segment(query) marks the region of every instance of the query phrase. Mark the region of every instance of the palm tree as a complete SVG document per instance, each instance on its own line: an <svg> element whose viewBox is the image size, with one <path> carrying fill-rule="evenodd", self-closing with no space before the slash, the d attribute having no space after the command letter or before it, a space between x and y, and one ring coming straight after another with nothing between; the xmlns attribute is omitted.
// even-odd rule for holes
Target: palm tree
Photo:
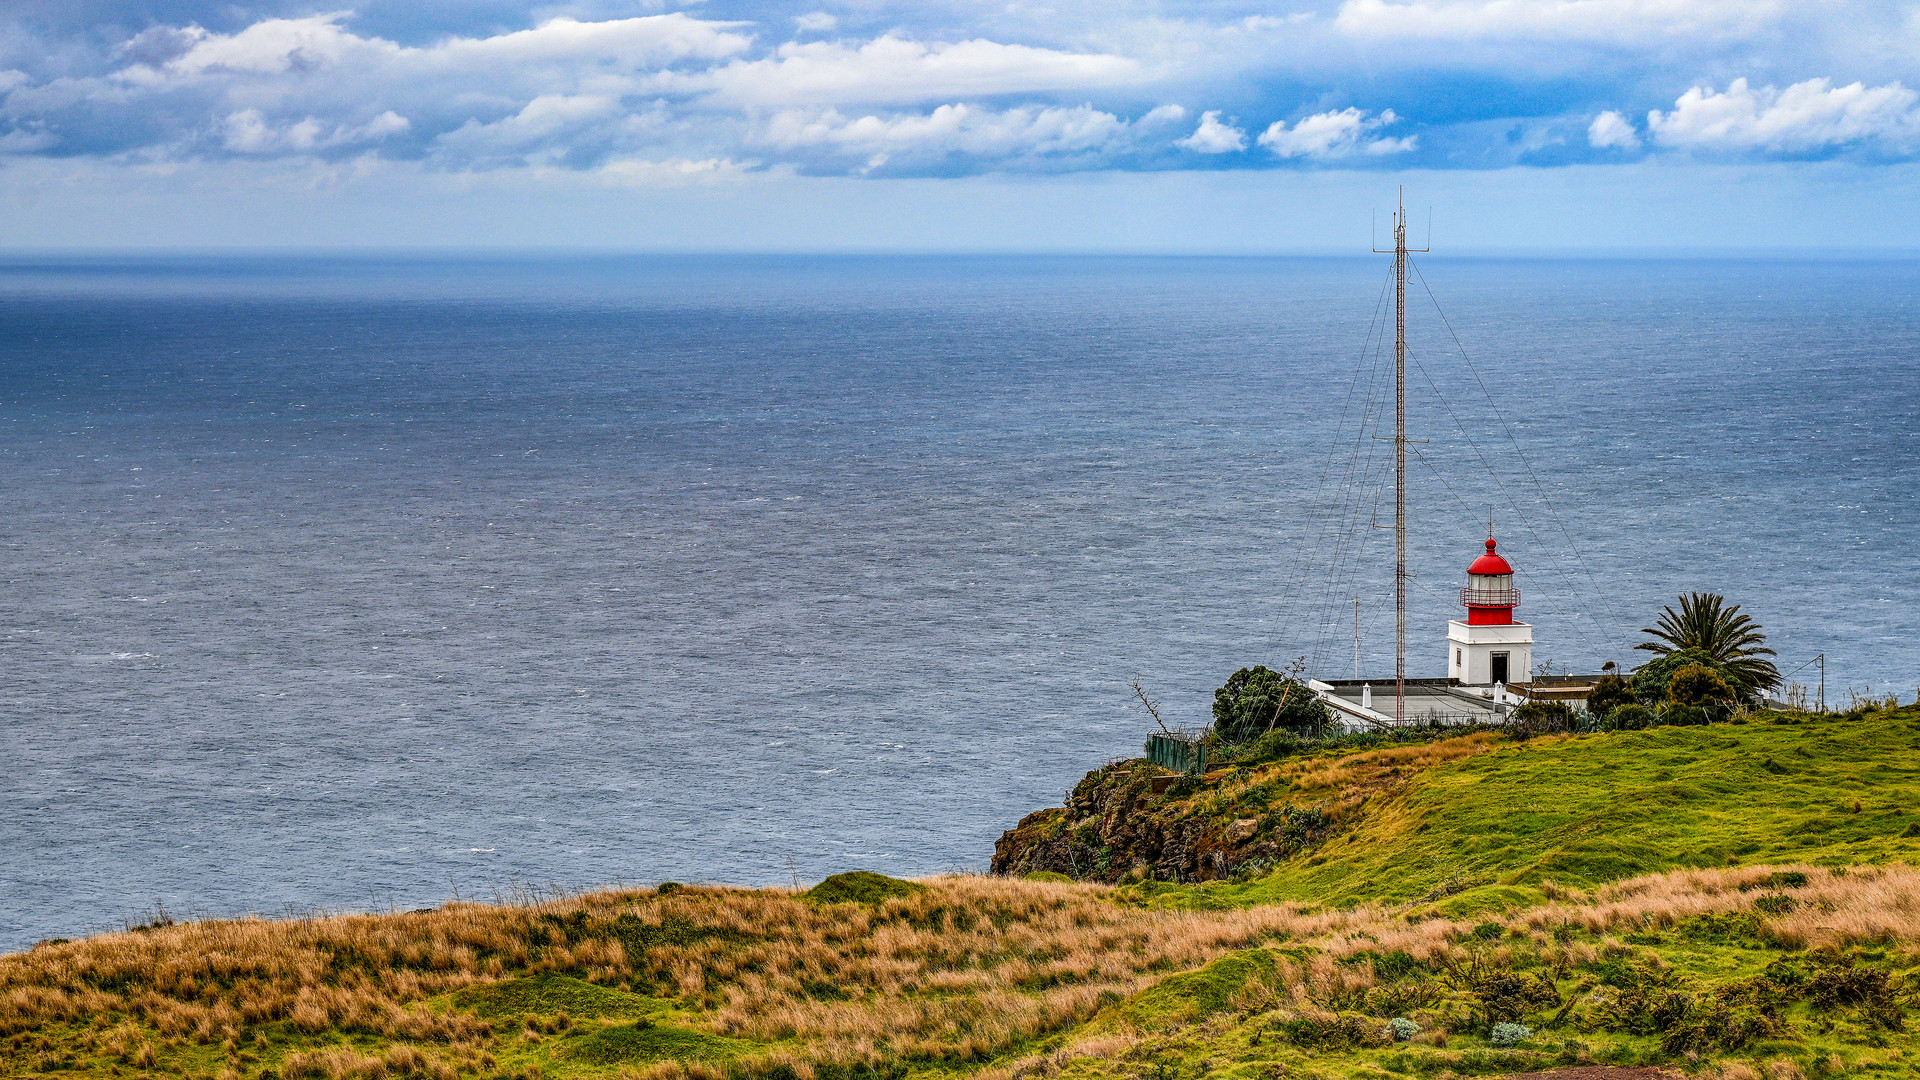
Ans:
<svg viewBox="0 0 1920 1080"><path fill-rule="evenodd" d="M1683 649L1693 649L1709 655L1727 674L1757 693L1780 685L1780 676L1773 662L1763 658L1776 655L1775 651L1764 646L1765 636L1751 617L1739 614L1740 606L1724 607L1723 595L1697 592L1682 596L1678 613L1670 606L1665 607L1656 628L1645 628L1641 631L1660 640L1642 642L1635 648L1664 655Z"/></svg>

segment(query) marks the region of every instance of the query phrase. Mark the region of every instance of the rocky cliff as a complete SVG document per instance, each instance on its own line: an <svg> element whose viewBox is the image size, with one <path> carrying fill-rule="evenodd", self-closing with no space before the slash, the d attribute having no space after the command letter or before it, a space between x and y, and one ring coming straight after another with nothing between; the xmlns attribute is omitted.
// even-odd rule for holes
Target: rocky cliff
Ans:
<svg viewBox="0 0 1920 1080"><path fill-rule="evenodd" d="M1088 774L1070 793L1065 806L1030 814L998 840L991 869L997 874L1060 873L1076 879L1112 882L1128 879L1190 882L1211 880L1262 870L1311 846L1324 837L1334 820L1323 807L1273 802L1286 783L1283 777L1233 774L1180 780L1156 795L1154 780L1162 771L1142 760L1113 764Z"/></svg>

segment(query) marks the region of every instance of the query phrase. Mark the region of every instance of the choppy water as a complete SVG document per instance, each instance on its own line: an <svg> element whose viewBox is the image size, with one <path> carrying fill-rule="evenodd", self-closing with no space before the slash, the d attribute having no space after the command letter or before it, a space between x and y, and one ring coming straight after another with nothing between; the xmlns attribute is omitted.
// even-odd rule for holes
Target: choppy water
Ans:
<svg viewBox="0 0 1920 1080"><path fill-rule="evenodd" d="M860 867L901 874L984 867L998 833L1109 756L1136 752L1146 725L1125 684L1137 675L1181 722L1203 722L1213 689L1234 667L1312 653L1318 673L1349 674L1354 594L1361 595L1367 671L1391 673L1391 536L1377 472L1344 486L1352 448L1382 460L1349 405L1385 269L1378 261L971 259L644 259L449 263L299 260L39 261L0 265L0 817L0 949L115 926L161 902L178 914L402 906L534 886L701 879L766 884ZM1444 623L1492 502L1544 656L1581 668L1630 657L1634 631L1683 588L1721 589L1763 622L1788 669L1826 652L1831 699L1850 686L1912 697L1920 677L1919 269L1909 263L1434 261L1425 271L1487 386L1485 396L1429 310L1414 304L1416 461L1412 674L1442 674Z"/></svg>

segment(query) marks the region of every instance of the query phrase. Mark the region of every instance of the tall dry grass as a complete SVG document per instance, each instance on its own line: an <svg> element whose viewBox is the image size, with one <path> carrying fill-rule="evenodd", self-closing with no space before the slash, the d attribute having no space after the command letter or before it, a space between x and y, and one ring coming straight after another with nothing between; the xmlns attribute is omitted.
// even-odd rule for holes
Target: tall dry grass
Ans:
<svg viewBox="0 0 1920 1080"><path fill-rule="evenodd" d="M1506 921L1512 926L1544 931L1566 923L1594 933L1668 929L1693 916L1753 910L1755 897L1776 891L1793 898L1793 910L1772 916L1758 913L1765 934L1785 947L1800 948L1875 943L1905 943L1920 940L1920 869L1902 864L1832 870L1806 865L1680 870L1643 876L1603 886L1592 893L1560 892L1560 898ZM1765 885L1771 874L1782 870L1805 873L1807 885L1782 891Z"/></svg>
<svg viewBox="0 0 1920 1080"><path fill-rule="evenodd" d="M1294 758L1235 772L1202 797L1201 808L1206 811L1242 806L1251 789L1278 784L1284 787L1289 799L1317 806L1332 819L1337 820L1379 792L1398 785L1423 769L1483 753L1500 744L1498 734L1484 731L1431 742L1388 747L1331 757Z"/></svg>
<svg viewBox="0 0 1920 1080"><path fill-rule="evenodd" d="M1430 964L1456 960L1464 950L1533 950L1553 964L1593 959L1594 945L1566 940L1568 928L1604 935L1670 927L1694 915L1749 911L1771 867L1648 874L1587 893L1553 890L1556 900L1499 920L1519 938L1469 947L1471 923L1376 907L1320 912L1291 905L1220 911L1151 911L1114 904L1104 887L965 876L929 879L927 891L872 907L811 907L786 892L691 888L671 893L607 892L514 908L459 903L425 914L185 924L103 936L0 958L0 1035L61 1021L132 1017L100 1036L124 1055L151 1054L146 1035L210 1042L244 1040L250 1026L286 1019L309 1033L361 1032L413 1046L439 1045L448 1059L473 1060L491 1035L481 1019L426 1009L426 1000L462 986L549 971L681 998L713 1033L784 1045L800 1061L851 1063L921 1058L974 1062L1091 1018L1103 1004L1234 950L1277 940L1318 947L1313 960L1281 963L1274 977L1248 991L1275 1006L1322 1009L1362 995L1375 982L1371 964L1335 961L1402 950ZM1787 946L1920 941L1920 870L1892 866L1837 872L1808 867L1793 910L1761 918L1762 930ZM619 917L710 930L630 956L613 937L568 935L546 915L611 921ZM438 1059L386 1054L302 1059L298 1067L317 1077L439 1076ZM1060 1063L1022 1065L1046 1074Z"/></svg>

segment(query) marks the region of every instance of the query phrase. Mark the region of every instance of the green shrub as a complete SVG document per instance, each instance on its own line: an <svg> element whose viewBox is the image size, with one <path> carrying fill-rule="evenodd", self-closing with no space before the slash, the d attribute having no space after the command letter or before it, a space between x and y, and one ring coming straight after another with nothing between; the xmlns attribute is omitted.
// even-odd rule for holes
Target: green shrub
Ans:
<svg viewBox="0 0 1920 1080"><path fill-rule="evenodd" d="M1713 668L1702 664L1691 664L1676 670L1669 681L1667 689L1667 702L1672 705L1691 705L1695 706L1730 705L1736 701L1736 693L1730 682Z"/></svg>
<svg viewBox="0 0 1920 1080"><path fill-rule="evenodd" d="M1238 765L1264 764L1299 754L1311 748L1313 744L1291 729L1278 728L1259 736L1234 750L1233 759Z"/></svg>
<svg viewBox="0 0 1920 1080"><path fill-rule="evenodd" d="M1366 992L1367 1010L1375 1015L1398 1015L1437 1005L1444 998L1444 989L1430 978L1416 977L1375 985Z"/></svg>
<svg viewBox="0 0 1920 1080"><path fill-rule="evenodd" d="M1762 941L1760 921L1751 912L1732 912L1725 914L1706 913L1690 917L1682 921L1677 928L1682 936L1690 940L1718 944L1742 944Z"/></svg>
<svg viewBox="0 0 1920 1080"><path fill-rule="evenodd" d="M890 898L912 896L926 891L927 886L866 871L853 871L828 877L800 896L802 900L816 904L855 903L876 905Z"/></svg>
<svg viewBox="0 0 1920 1080"><path fill-rule="evenodd" d="M1395 1042L1407 1042L1420 1032L1421 1028L1418 1024L1408 1018L1396 1016L1389 1021L1388 1030L1391 1037Z"/></svg>
<svg viewBox="0 0 1920 1080"><path fill-rule="evenodd" d="M1759 1039L1778 1033L1780 1025L1773 1018L1755 1009L1744 1007L1737 1008L1719 1000L1696 1002L1666 1030L1661 1045L1665 1054L1703 1053L1716 1048L1723 1051L1739 1050Z"/></svg>
<svg viewBox="0 0 1920 1080"><path fill-rule="evenodd" d="M1604 717L1617 707L1634 703L1634 695L1628 681L1619 675L1603 675L1595 684L1586 701L1586 709L1596 717Z"/></svg>
<svg viewBox="0 0 1920 1080"><path fill-rule="evenodd" d="M1816 1010L1831 1011L1844 1007L1857 1007L1870 1016L1904 1017L1900 999L1894 986L1892 973L1884 968L1858 966L1852 957L1843 957L1821 965L1806 982L1804 990Z"/></svg>
<svg viewBox="0 0 1920 1080"><path fill-rule="evenodd" d="M1569 705L1559 702L1537 702L1531 701L1516 709L1509 730L1515 737L1523 739L1536 735L1558 734L1573 730L1573 711Z"/></svg>
<svg viewBox="0 0 1920 1080"><path fill-rule="evenodd" d="M1287 1039L1302 1048L1324 1050L1377 1047L1388 1044L1392 1036L1372 1018L1352 1013L1304 1016L1282 1023L1280 1029Z"/></svg>
<svg viewBox="0 0 1920 1080"><path fill-rule="evenodd" d="M1655 726L1658 722L1658 717L1654 710L1645 705L1629 703L1616 706L1607 715L1607 726L1616 730L1642 730Z"/></svg>
<svg viewBox="0 0 1920 1080"><path fill-rule="evenodd" d="M1667 702L1670 681L1680 669L1692 666L1705 666L1726 678L1726 674L1712 656L1697 649L1679 649L1656 658L1635 671L1631 676L1630 688L1635 699L1642 704L1657 706Z"/></svg>
<svg viewBox="0 0 1920 1080"><path fill-rule="evenodd" d="M1215 731L1221 741L1229 745L1247 742L1276 729L1310 737L1318 737L1326 731L1331 718L1326 706L1301 682L1284 674L1258 665L1236 671L1216 693L1213 708Z"/></svg>
<svg viewBox="0 0 1920 1080"><path fill-rule="evenodd" d="M1676 705L1670 704L1659 710L1659 716L1661 724L1672 726L1695 726L1709 723L1713 718L1707 707L1695 705Z"/></svg>
<svg viewBox="0 0 1920 1080"><path fill-rule="evenodd" d="M1527 977L1508 971L1497 971L1482 977L1473 984L1470 996L1471 1008L1476 1026L1493 1026L1504 1022L1516 1023L1531 1013L1561 1004L1561 998L1552 980L1544 976Z"/></svg>
<svg viewBox="0 0 1920 1080"><path fill-rule="evenodd" d="M1684 979L1670 969L1645 963L1620 960L1600 965L1597 972L1600 981L1613 989L1611 993L1593 995L1592 1001L1596 1017L1604 1027L1640 1035L1663 1033L1685 1016L1692 1003L1692 997L1683 991Z"/></svg>

